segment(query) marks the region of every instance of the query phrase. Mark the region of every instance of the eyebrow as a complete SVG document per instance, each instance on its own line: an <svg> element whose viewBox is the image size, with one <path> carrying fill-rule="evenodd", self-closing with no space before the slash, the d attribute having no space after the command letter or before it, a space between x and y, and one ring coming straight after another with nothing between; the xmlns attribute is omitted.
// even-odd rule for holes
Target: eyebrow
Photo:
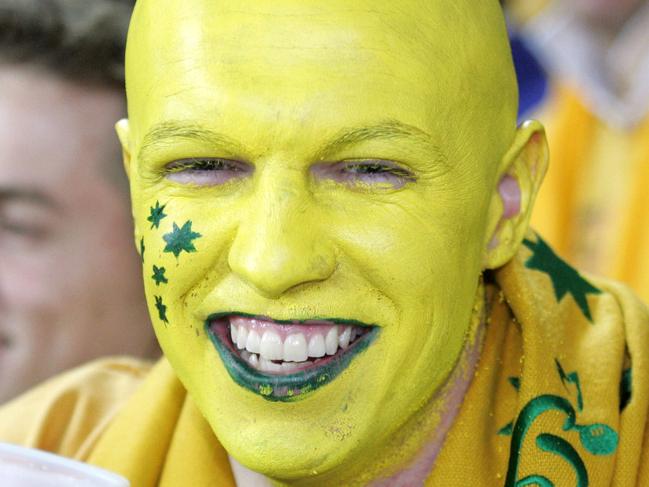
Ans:
<svg viewBox="0 0 649 487"><path fill-rule="evenodd" d="M34 204L57 211L60 211L60 206L53 198L42 191L34 188L28 188L0 187L0 204L4 204L15 201L20 202L24 202Z"/></svg>
<svg viewBox="0 0 649 487"><path fill-rule="evenodd" d="M324 160L330 155L340 151L345 148L367 141L374 140L382 140L409 139L428 148L438 156L442 154L441 150L432 141L432 137L423 130L411 125L394 120L389 119L374 125L348 129L343 129L329 142L325 144L317 151L316 156L317 160Z"/></svg>
<svg viewBox="0 0 649 487"><path fill-rule="evenodd" d="M145 135L140 149L138 155L138 160L146 160L154 152L160 148L164 148L177 140L186 140L199 141L208 145L218 147L226 147L239 153L245 153L243 146L233 139L225 135L192 123L186 123L175 121L167 121L156 125Z"/></svg>
<svg viewBox="0 0 649 487"><path fill-rule="evenodd" d="M430 135L420 128L392 119L388 119L373 125L341 129L331 140L320 147L315 154L315 160L323 160L347 147L367 141L376 140L410 139L431 152L437 160L446 165L448 160L440 147L433 143ZM139 160L146 160L154 151L172 144L176 140L189 140L198 141L214 147L223 147L240 154L248 153L243 145L231 137L196 124L177 121L166 121L154 126L145 136L138 154Z"/></svg>

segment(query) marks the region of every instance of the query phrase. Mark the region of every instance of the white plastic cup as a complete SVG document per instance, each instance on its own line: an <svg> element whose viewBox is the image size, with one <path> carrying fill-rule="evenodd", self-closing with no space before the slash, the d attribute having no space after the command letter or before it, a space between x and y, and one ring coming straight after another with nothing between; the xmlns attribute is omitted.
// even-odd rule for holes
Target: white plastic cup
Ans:
<svg viewBox="0 0 649 487"><path fill-rule="evenodd" d="M7 487L130 487L129 481L114 473L77 461L35 449L21 447L5 443L0 443L0 486Z"/></svg>

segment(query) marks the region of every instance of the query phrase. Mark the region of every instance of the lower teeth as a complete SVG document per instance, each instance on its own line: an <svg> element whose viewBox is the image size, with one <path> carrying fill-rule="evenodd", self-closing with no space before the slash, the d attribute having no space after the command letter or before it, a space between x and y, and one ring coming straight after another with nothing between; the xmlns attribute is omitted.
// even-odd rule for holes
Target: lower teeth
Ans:
<svg viewBox="0 0 649 487"><path fill-rule="evenodd" d="M279 373L285 373L294 371L300 369L302 366L312 364L318 363L321 359L309 360L302 362L271 361L264 358L255 353L251 353L245 350L239 352L242 358L250 365L254 368L262 372Z"/></svg>

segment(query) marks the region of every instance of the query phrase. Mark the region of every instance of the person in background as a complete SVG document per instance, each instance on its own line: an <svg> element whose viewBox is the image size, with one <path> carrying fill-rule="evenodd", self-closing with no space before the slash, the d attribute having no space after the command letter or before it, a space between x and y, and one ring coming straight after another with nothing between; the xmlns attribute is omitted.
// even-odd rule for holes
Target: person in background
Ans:
<svg viewBox="0 0 649 487"><path fill-rule="evenodd" d="M112 124L126 112L123 91L123 47L133 2L112 0L0 0L0 191L0 402L6 401L52 375L92 359L115 354L154 358L157 348L145 306L139 258L133 247L133 231L129 208L128 186L121 162L121 154Z"/></svg>
<svg viewBox="0 0 649 487"><path fill-rule="evenodd" d="M649 3L645 0L555 0L523 27L522 33L530 48L540 59L551 79L550 94L537 116L547 127L552 162L531 223L564 255L583 269L627 282L645 301L649 300L649 192L645 190L649 182Z"/></svg>

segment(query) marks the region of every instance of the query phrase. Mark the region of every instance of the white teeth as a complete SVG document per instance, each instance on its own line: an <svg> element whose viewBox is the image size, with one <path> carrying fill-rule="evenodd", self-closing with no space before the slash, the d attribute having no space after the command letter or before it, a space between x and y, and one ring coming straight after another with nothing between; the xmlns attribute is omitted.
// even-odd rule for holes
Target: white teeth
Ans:
<svg viewBox="0 0 649 487"><path fill-rule="evenodd" d="M283 360L283 344L280 336L272 331L268 330L264 332L264 333L261 339L260 346L260 356L268 361L273 360Z"/></svg>
<svg viewBox="0 0 649 487"><path fill-rule="evenodd" d="M338 326L333 326L329 331L326 336L325 341L326 354L330 355L334 355L338 348Z"/></svg>
<svg viewBox="0 0 649 487"><path fill-rule="evenodd" d="M290 362L302 362L308 359L306 339L302 333L290 334L285 340L284 345L284 355L283 360Z"/></svg>
<svg viewBox="0 0 649 487"><path fill-rule="evenodd" d="M250 330L244 322L238 325L230 322L230 336L236 347L241 350L242 358L259 370L270 372L277 372L293 370L295 364L306 362L310 358L317 359L327 356L335 355L340 349L346 350L357 337L362 335L361 331L355 327L349 326L330 326L326 334L322 334L328 328L323 328L321 333L315 333L310 336L308 343L304 332L297 332L289 334L285 339L277 332L270 329L262 330L254 329ZM284 363L273 363L279 361Z"/></svg>
<svg viewBox="0 0 649 487"><path fill-rule="evenodd" d="M255 330L251 330L248 335L245 348L252 353L260 353L260 343L261 339L259 335Z"/></svg>
<svg viewBox="0 0 649 487"><path fill-rule="evenodd" d="M282 372L282 366L264 358L263 359L263 355L259 360L259 370L265 372ZM262 343L263 345L263 338Z"/></svg>
<svg viewBox="0 0 649 487"><path fill-rule="evenodd" d="M247 340L248 332L245 326L240 326L237 331L237 347L240 349L245 349Z"/></svg>
<svg viewBox="0 0 649 487"><path fill-rule="evenodd" d="M291 362L284 362L281 364L281 368L283 372L290 372L295 370L299 368L299 364Z"/></svg>
<svg viewBox="0 0 649 487"><path fill-rule="evenodd" d="M323 336L319 334L315 334L309 341L308 348L308 356L316 358L323 357L326 352L325 345L325 341Z"/></svg>
<svg viewBox="0 0 649 487"><path fill-rule="evenodd" d="M230 330L232 342L235 344L237 343L237 326L233 324L230 324Z"/></svg>
<svg viewBox="0 0 649 487"><path fill-rule="evenodd" d="M338 342L340 346L342 349L346 349L349 345L351 338L351 327L347 325L342 333L339 337Z"/></svg>

